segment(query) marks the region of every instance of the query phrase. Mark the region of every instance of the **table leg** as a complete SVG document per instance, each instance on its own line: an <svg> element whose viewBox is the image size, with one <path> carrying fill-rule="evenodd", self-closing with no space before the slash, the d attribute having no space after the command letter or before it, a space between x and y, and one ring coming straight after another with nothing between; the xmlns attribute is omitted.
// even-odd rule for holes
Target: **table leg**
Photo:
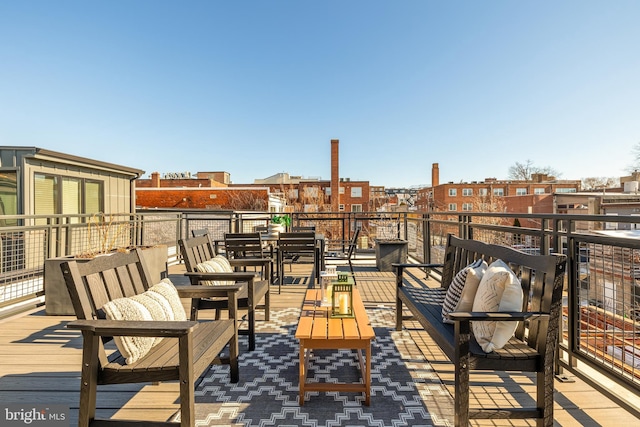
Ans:
<svg viewBox="0 0 640 427"><path fill-rule="evenodd" d="M366 366L364 376L365 374L365 379L364 377L366 391L365 392L365 405L368 406L370 405L371 385L371 343L370 340L366 348L366 360L365 362Z"/></svg>
<svg viewBox="0 0 640 427"><path fill-rule="evenodd" d="M306 379L306 351L304 346L302 340L300 340L299 351L299 406L303 406L304 402L304 387Z"/></svg>

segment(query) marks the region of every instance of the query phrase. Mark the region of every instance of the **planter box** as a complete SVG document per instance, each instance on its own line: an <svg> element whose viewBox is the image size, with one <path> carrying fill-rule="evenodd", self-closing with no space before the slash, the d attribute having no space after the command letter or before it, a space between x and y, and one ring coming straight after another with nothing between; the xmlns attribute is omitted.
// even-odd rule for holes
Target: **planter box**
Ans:
<svg viewBox="0 0 640 427"><path fill-rule="evenodd" d="M375 244L376 266L379 271L385 271L394 272L393 263L406 263L408 259L408 241L397 239L392 240L376 240Z"/></svg>
<svg viewBox="0 0 640 427"><path fill-rule="evenodd" d="M76 315L61 271L61 263L72 259L81 262L85 262L90 260L90 258L75 258L71 256L63 257L45 259L44 265L45 311L47 315ZM142 258L150 272L153 284L158 282L167 275L167 267L168 253L167 246L162 245L142 249L141 255Z"/></svg>

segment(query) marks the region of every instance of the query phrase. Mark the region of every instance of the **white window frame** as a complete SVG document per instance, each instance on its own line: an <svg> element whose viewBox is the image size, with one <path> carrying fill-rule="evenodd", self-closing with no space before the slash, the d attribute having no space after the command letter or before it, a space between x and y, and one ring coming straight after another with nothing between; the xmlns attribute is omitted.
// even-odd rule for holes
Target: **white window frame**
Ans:
<svg viewBox="0 0 640 427"><path fill-rule="evenodd" d="M457 189L455 188L449 188L448 193L450 197L456 197L457 195Z"/></svg>
<svg viewBox="0 0 640 427"><path fill-rule="evenodd" d="M457 211L457 204L455 203L449 203L448 207L449 209L447 210L452 211Z"/></svg>
<svg viewBox="0 0 640 427"><path fill-rule="evenodd" d="M362 196L362 187L351 187L351 197L354 198L361 198Z"/></svg>
<svg viewBox="0 0 640 427"><path fill-rule="evenodd" d="M462 193L463 196L473 196L473 189L471 188L463 188Z"/></svg>
<svg viewBox="0 0 640 427"><path fill-rule="evenodd" d="M525 188L516 188L516 195L519 196L527 195L527 189Z"/></svg>

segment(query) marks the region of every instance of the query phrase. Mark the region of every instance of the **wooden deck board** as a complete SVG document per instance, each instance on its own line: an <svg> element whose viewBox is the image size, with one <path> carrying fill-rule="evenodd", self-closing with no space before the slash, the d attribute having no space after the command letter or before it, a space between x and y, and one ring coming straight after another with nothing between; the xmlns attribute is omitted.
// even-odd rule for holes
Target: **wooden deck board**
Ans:
<svg viewBox="0 0 640 427"><path fill-rule="evenodd" d="M81 342L80 334L66 329L64 324L73 318L69 316L46 316L42 307L24 315L19 315L0 321L0 401L8 403L25 403L44 402L71 406L71 425L76 423L77 415ZM102 387L99 400L98 414L120 418L143 418L161 421L169 419L178 409L177 397L178 383L164 383L157 385L126 385ZM575 383L556 383L555 419L558 425L613 425L635 425L639 420L577 378ZM475 406L485 399L499 400L508 406L508 399L533 399L533 388L529 379L524 375L497 376L488 374L474 378L471 403ZM395 284L393 274L356 269L357 283L366 307L382 305L392 308L395 303ZM453 391L453 367L425 333L413 328L419 326L408 321L405 326L448 390ZM279 295L276 286L272 289L272 309L301 307L307 284L284 285ZM527 421L502 420L498 421L475 421L472 426L531 426ZM311 265L294 265L291 273L304 277ZM172 274L181 275L181 266L172 266ZM442 408L445 413L452 409Z"/></svg>

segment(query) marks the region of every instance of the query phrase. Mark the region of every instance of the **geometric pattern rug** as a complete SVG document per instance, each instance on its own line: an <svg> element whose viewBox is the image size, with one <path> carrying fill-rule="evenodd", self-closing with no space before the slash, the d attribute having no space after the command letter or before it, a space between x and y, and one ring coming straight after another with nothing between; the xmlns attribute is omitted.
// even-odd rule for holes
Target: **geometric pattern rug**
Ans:
<svg viewBox="0 0 640 427"><path fill-rule="evenodd" d="M298 403L299 362L298 343L294 336L299 313L297 308L271 311L271 321L257 321L256 350L248 353L246 336L240 336L241 354L239 360L240 382L230 384L228 366L214 365L203 377L196 391L196 426L244 426L249 427L318 426L451 426L450 416L439 414L443 400L450 401L450 396L408 333L395 331L395 318L393 309L381 308L366 309L377 337L372 341L371 406L364 406L364 393L346 392L306 392L304 406L300 407ZM307 380L317 382L361 382L358 359L354 350L313 350Z"/></svg>

